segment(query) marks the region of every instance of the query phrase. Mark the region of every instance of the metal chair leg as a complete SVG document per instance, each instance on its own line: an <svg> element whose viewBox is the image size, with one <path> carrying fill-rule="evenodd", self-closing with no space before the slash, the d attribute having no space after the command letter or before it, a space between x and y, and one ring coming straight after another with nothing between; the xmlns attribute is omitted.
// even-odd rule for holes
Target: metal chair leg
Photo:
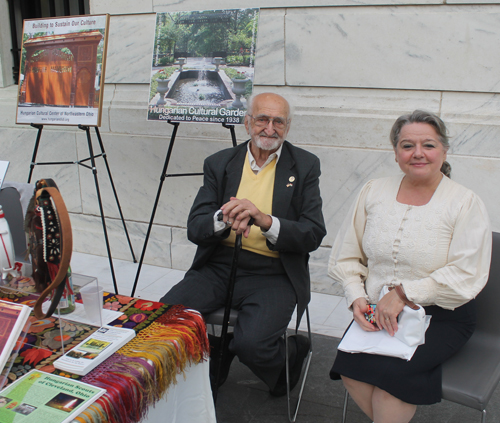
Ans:
<svg viewBox="0 0 500 423"><path fill-rule="evenodd" d="M483 409L481 413L482 413L481 423L486 423L486 409Z"/></svg>
<svg viewBox="0 0 500 423"><path fill-rule="evenodd" d="M297 416L301 400L307 377L312 357L312 336L310 322L309 311L307 306L306 308L306 313L308 332L308 336L310 344L310 348L305 360L301 374L302 380L297 401L294 412L292 417L292 410L290 392L290 379L288 353L288 338L286 331L284 335L285 339L285 346L286 360L285 364L286 368L287 388L288 412L288 417L290 422L293 423L296 421Z"/></svg>
<svg viewBox="0 0 500 423"><path fill-rule="evenodd" d="M345 423L346 421L346 417L348 404L349 394L346 388L345 393L344 403L343 410L342 419L342 423Z"/></svg>

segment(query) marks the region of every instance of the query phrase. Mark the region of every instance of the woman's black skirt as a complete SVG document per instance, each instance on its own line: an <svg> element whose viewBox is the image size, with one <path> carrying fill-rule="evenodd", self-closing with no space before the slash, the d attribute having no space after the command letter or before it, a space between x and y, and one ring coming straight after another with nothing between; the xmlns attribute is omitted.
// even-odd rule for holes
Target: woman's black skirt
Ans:
<svg viewBox="0 0 500 423"><path fill-rule="evenodd" d="M418 405L440 403L442 379L441 364L458 351L467 341L471 336L475 328L476 316L475 299L452 311L435 306L424 307L427 315L433 315L425 336L425 344L419 346L410 361L398 358L362 353L349 353L338 351L335 361L330 373L331 379L340 379L340 375L376 386L405 402Z"/></svg>

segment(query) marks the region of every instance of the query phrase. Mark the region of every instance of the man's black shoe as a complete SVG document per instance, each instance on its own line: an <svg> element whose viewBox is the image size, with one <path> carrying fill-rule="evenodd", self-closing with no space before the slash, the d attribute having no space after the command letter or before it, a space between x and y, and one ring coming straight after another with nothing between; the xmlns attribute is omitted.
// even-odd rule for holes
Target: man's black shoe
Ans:
<svg viewBox="0 0 500 423"><path fill-rule="evenodd" d="M211 385L215 386L217 376L218 366L220 359L220 338L209 334L208 336L211 348L210 359L210 377ZM230 367L235 354L229 351L229 348L226 352L225 359L222 364L218 382L217 387L221 387L227 379ZM233 337L233 333L227 333L227 341L228 345Z"/></svg>
<svg viewBox="0 0 500 423"><path fill-rule="evenodd" d="M290 379L290 391L292 391L299 381L304 361L310 349L310 342L308 338L302 335L295 335L288 337L289 355ZM274 388L270 390L270 394L277 397L283 396L287 394L286 369L286 365L285 365Z"/></svg>

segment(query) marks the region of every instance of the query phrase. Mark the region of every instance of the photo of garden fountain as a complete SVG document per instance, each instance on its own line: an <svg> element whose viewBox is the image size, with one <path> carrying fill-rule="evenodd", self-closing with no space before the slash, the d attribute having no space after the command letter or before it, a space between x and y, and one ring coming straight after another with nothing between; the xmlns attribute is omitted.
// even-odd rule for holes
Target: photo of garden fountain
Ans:
<svg viewBox="0 0 500 423"><path fill-rule="evenodd" d="M148 110L148 120L186 121L190 122L242 124L244 118L247 100L253 89L255 49L258 19L258 9L237 9L191 12L159 13L157 18Z"/></svg>
<svg viewBox="0 0 500 423"><path fill-rule="evenodd" d="M181 72L174 85L170 90L167 97L175 100L177 104L210 105L219 105L228 100L232 100L232 96L224 84L218 72L211 70L187 70Z"/></svg>

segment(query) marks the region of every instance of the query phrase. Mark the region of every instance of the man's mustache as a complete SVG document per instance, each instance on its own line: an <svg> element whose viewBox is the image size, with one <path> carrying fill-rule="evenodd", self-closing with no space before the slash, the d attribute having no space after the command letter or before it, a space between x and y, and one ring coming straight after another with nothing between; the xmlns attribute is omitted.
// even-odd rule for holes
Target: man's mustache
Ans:
<svg viewBox="0 0 500 423"><path fill-rule="evenodd" d="M266 135L264 134L263 136L262 132L260 135L259 133L259 137L274 138L279 138L278 134L277 133L273 133L275 134L268 136L270 135Z"/></svg>

